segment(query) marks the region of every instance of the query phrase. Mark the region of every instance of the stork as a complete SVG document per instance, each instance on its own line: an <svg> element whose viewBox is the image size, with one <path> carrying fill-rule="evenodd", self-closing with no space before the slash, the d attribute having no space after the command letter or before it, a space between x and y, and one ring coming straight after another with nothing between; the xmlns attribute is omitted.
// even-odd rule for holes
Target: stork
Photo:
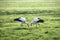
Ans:
<svg viewBox="0 0 60 40"><path fill-rule="evenodd" d="M26 18L22 17L20 17L15 19L14 20L14 21L18 21L22 24L20 25L23 26L23 24L27 24L28 28L29 26L28 22L26 22Z"/></svg>
<svg viewBox="0 0 60 40"><path fill-rule="evenodd" d="M36 28L37 27L37 23L45 23L44 22L44 20L40 18L37 18L37 17L33 19L31 23L31 25L32 27L32 24L36 24ZM39 25L40 25L41 24L39 24Z"/></svg>

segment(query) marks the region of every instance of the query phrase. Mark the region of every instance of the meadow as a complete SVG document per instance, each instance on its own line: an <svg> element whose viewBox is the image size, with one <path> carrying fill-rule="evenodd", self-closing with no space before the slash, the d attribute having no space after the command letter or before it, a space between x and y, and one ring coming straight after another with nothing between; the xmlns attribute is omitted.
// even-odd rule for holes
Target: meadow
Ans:
<svg viewBox="0 0 60 40"><path fill-rule="evenodd" d="M44 9L46 10L41 9L37 8L39 9L32 9L22 10L24 9L20 10L12 10L14 11L10 10L0 10L0 40L60 40L60 10L59 12L60 9ZM44 21L44 23L41 23L40 26L39 25L37 29L36 26L37 25L29 26L28 28L26 24L23 25L25 26L21 26L19 22L15 22L14 19L19 17L25 17L29 23L31 22L34 17L38 17L43 19Z"/></svg>

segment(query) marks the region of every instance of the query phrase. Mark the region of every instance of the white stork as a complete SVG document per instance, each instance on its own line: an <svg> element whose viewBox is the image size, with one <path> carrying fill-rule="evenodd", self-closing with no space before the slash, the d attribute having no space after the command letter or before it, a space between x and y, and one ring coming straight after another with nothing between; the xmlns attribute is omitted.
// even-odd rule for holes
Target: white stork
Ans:
<svg viewBox="0 0 60 40"><path fill-rule="evenodd" d="M36 28L37 27L37 23L45 23L44 22L44 20L40 18L34 18L32 22L31 23L31 27L32 25L32 24L36 24ZM40 25L41 24L39 24L39 25Z"/></svg>
<svg viewBox="0 0 60 40"><path fill-rule="evenodd" d="M28 22L25 21L27 20L23 17L19 17L19 18L14 19L14 21L18 21L21 22L21 26L23 26L23 24L27 24L28 28L29 26Z"/></svg>

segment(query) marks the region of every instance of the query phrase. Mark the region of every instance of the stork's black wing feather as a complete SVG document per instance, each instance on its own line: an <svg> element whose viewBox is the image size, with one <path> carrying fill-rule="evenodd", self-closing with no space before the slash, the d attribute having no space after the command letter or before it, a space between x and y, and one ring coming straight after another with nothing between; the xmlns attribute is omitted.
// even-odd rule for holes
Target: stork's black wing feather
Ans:
<svg viewBox="0 0 60 40"><path fill-rule="evenodd" d="M20 18L17 18L13 20L16 21L22 22L23 21L18 19Z"/></svg>
<svg viewBox="0 0 60 40"><path fill-rule="evenodd" d="M40 22L43 23L45 21L41 19L38 21L36 22Z"/></svg>

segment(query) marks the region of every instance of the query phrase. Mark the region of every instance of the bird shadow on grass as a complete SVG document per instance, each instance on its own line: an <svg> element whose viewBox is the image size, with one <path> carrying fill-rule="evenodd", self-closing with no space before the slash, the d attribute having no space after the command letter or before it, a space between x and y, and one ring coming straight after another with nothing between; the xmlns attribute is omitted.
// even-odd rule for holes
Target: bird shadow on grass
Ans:
<svg viewBox="0 0 60 40"><path fill-rule="evenodd" d="M12 30L31 30L35 28L33 28L15 28Z"/></svg>

